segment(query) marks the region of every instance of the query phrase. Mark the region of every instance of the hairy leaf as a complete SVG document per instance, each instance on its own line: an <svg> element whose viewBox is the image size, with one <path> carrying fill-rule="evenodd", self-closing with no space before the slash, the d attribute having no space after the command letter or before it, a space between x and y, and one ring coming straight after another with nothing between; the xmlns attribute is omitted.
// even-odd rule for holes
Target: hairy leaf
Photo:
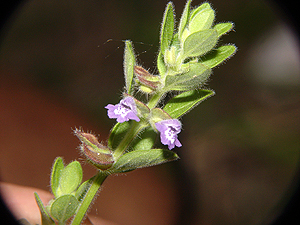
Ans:
<svg viewBox="0 0 300 225"><path fill-rule="evenodd" d="M233 55L236 51L236 47L233 45L227 45L219 47L215 50L212 51L208 54L203 57L200 58L201 63L211 68L212 68L220 64Z"/></svg>
<svg viewBox="0 0 300 225"><path fill-rule="evenodd" d="M69 194L75 191L80 184L82 180L83 173L82 172L82 168L79 162L77 161L73 161L66 166L62 172L60 180L60 185L59 187L62 194Z"/></svg>
<svg viewBox="0 0 300 225"><path fill-rule="evenodd" d="M132 94L133 89L132 87L134 72L134 67L136 63L135 61L135 57L131 41L126 40L128 41L125 42L124 59L124 63L123 61L124 67L124 72L125 78L126 90L128 94Z"/></svg>
<svg viewBox="0 0 300 225"><path fill-rule="evenodd" d="M209 51L216 45L218 38L218 34L216 30L214 29L207 29L209 30L205 30L199 31L190 35L186 38L184 43L183 46L183 59L190 57L194 57L202 55Z"/></svg>
<svg viewBox="0 0 300 225"><path fill-rule="evenodd" d="M185 6L184 10L182 14L178 28L179 39L180 37L181 39L181 36L188 23L189 18L190 14L190 10L191 0L188 0Z"/></svg>
<svg viewBox="0 0 300 225"><path fill-rule="evenodd" d="M199 31L208 29L211 27L215 17L214 12L210 7L206 7L208 8L203 9L193 16L190 21L189 26L189 31L192 33L198 32Z"/></svg>
<svg viewBox="0 0 300 225"><path fill-rule="evenodd" d="M215 25L214 28L215 29L217 30L218 34L219 37L224 34L230 31L233 27L234 26L233 23L229 22L225 23L220 23Z"/></svg>
<svg viewBox="0 0 300 225"><path fill-rule="evenodd" d="M161 30L160 39L160 47L161 47L160 51L164 54L165 50L169 48L170 44L171 44L174 31L174 17L173 6L171 2L169 2L166 7L164 14Z"/></svg>
<svg viewBox="0 0 300 225"><path fill-rule="evenodd" d="M166 112L173 118L177 118L183 115L189 111L203 101L209 97L214 96L215 92L211 90L199 89L201 90L193 90L185 92L182 93L174 97L167 103L163 109Z"/></svg>
<svg viewBox="0 0 300 225"><path fill-rule="evenodd" d="M192 10L190 19L192 19L201 11L207 9L211 9L211 7L209 3L204 3L202 4L196 8Z"/></svg>
<svg viewBox="0 0 300 225"><path fill-rule="evenodd" d="M164 89L167 91L175 90L180 91L185 91L197 88L205 83L209 77L211 73L211 69L205 65L201 63L190 63L189 65L189 69L187 73L175 75L168 75L166 78L165 85Z"/></svg>
<svg viewBox="0 0 300 225"><path fill-rule="evenodd" d="M51 206L50 212L53 217L61 223L65 222L67 220L72 216L74 215L79 204L79 203L75 196L70 194L66 194L61 196L54 201Z"/></svg>
<svg viewBox="0 0 300 225"><path fill-rule="evenodd" d="M61 175L63 170L64 170L64 166L63 161L61 157L57 157L53 165L51 173L51 188L52 192L56 198L57 197L59 196L59 184Z"/></svg>
<svg viewBox="0 0 300 225"><path fill-rule="evenodd" d="M148 128L147 128L139 135L134 139L130 146L130 149L135 150L139 149L140 150L148 150L152 148L155 142L157 135L157 134L150 125Z"/></svg>
<svg viewBox="0 0 300 225"><path fill-rule="evenodd" d="M45 209L45 208L40 198L36 192L34 193L35 199L36 201L40 210L41 215L41 219L42 225L55 225L55 224L54 220L53 220Z"/></svg>
<svg viewBox="0 0 300 225"><path fill-rule="evenodd" d="M165 72L166 74L167 69L164 61L164 57L161 51L160 51L158 55L157 62L157 66L159 73L160 76L164 76Z"/></svg>
<svg viewBox="0 0 300 225"><path fill-rule="evenodd" d="M171 151L162 149L152 149L148 150L136 150L125 154L121 156L114 166L110 171L113 173L122 173L131 171L138 168L148 167L157 165L171 161L179 159L178 155L175 153Z"/></svg>
<svg viewBox="0 0 300 225"><path fill-rule="evenodd" d="M127 133L131 126L130 125L131 121L127 121L122 123L117 123L113 128L111 131L108 141L108 147L113 150L116 149L119 144L123 138L126 133Z"/></svg>

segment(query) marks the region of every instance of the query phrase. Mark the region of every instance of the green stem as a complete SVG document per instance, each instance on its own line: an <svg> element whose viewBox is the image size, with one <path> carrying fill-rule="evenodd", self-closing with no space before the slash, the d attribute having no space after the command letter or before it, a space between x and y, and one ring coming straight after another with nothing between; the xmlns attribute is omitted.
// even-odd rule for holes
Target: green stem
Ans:
<svg viewBox="0 0 300 225"><path fill-rule="evenodd" d="M104 181L108 176L109 175L102 172L98 172L98 174L94 176L94 177L90 179L91 184L86 193L84 198L81 202L80 206L79 206L75 215L71 223L71 225L80 225L90 205L101 186Z"/></svg>
<svg viewBox="0 0 300 225"><path fill-rule="evenodd" d="M158 92L154 94L149 101L147 105L150 109L154 108L157 104L163 95L161 92Z"/></svg>
<svg viewBox="0 0 300 225"><path fill-rule="evenodd" d="M132 121L132 125L131 127L117 147L113 154L116 161L117 161L119 157L123 155L124 152L127 148L131 142L142 130L143 129L148 126L148 124L142 121L138 122L134 121Z"/></svg>

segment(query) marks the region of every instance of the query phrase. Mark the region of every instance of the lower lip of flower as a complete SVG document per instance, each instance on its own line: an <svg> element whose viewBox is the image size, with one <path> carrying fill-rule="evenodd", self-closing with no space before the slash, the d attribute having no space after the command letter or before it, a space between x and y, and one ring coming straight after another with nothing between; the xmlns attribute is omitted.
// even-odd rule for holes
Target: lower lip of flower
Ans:
<svg viewBox="0 0 300 225"><path fill-rule="evenodd" d="M173 144L177 138L176 130L172 127L168 126L168 129L164 132L166 139L167 139Z"/></svg>

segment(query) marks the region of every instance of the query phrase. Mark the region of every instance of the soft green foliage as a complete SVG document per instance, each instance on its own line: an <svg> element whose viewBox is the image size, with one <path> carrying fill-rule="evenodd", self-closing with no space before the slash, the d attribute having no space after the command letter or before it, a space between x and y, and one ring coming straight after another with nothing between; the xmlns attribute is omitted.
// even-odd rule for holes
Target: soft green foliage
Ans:
<svg viewBox="0 0 300 225"><path fill-rule="evenodd" d="M75 196L78 200L79 201L81 202L83 198L84 198L87 191L91 185L91 184L90 180L88 180L84 182L80 185L75 194Z"/></svg>
<svg viewBox="0 0 300 225"><path fill-rule="evenodd" d="M173 90L180 91L185 91L198 88L199 86L204 84L207 80L208 79L211 72L211 69L203 64L199 63L189 63L188 68L187 67L188 72L182 74L172 75L168 75L166 78L164 90L169 91Z"/></svg>
<svg viewBox="0 0 300 225"><path fill-rule="evenodd" d="M64 166L62 158L58 157L55 161L53 165L52 171L51 174L51 186L52 192L56 198L57 197L60 195L59 192L59 188L61 175L63 170L64 170Z"/></svg>
<svg viewBox="0 0 300 225"><path fill-rule="evenodd" d="M158 55L157 62L157 68L159 72L159 74L165 74L167 70L167 68L164 61L164 57L161 51L160 51Z"/></svg>
<svg viewBox="0 0 300 225"><path fill-rule="evenodd" d="M220 23L215 25L214 28L216 31L217 29L218 35L219 37L224 34L225 34L230 31L233 27L233 23L228 22L226 23Z"/></svg>
<svg viewBox="0 0 300 225"><path fill-rule="evenodd" d="M171 2L170 1L167 5L164 15L161 29L160 40L160 51L163 52L168 49L172 41L174 30L174 12L173 6Z"/></svg>
<svg viewBox="0 0 300 225"><path fill-rule="evenodd" d="M153 124L152 127L156 127L153 125L157 122L162 121L160 120L165 120L172 119L172 117L170 117L170 115L160 108L153 108L151 111L151 118L150 123Z"/></svg>
<svg viewBox="0 0 300 225"><path fill-rule="evenodd" d="M80 184L82 179L82 169L80 164L78 161L74 161L66 166L65 168L63 164L62 158L58 157L55 162L52 169L51 178L51 187L53 194L57 197L61 196L61 195L74 192Z"/></svg>
<svg viewBox="0 0 300 225"><path fill-rule="evenodd" d="M129 125L134 121L130 121L122 123L117 123L113 128L111 131L108 141L108 147L112 149L118 148L117 147L120 143L122 139L128 131L129 130L131 126Z"/></svg>
<svg viewBox="0 0 300 225"><path fill-rule="evenodd" d="M79 202L74 195L70 194L65 194L55 199L51 206L50 212L53 218L58 221L59 224L65 224L65 223L70 217L74 215L79 204Z"/></svg>
<svg viewBox="0 0 300 225"><path fill-rule="evenodd" d="M214 95L214 91L210 90L201 89L199 90L193 90L181 93L173 98L164 106L163 110L167 113L173 118L178 118L186 113L203 101L208 98Z"/></svg>
<svg viewBox="0 0 300 225"><path fill-rule="evenodd" d="M216 92L203 87L208 81L214 67L218 66L233 55L236 51L236 47L232 45L217 46L220 37L233 29L233 23L229 22L214 25L215 17L215 12L207 2L192 9L190 0L186 4L179 22L178 27L175 27L175 18L173 5L171 2L167 4L163 17L160 34L160 47L157 59L158 74L155 75L137 64L132 42L128 40L125 41L124 59L123 63L125 80L124 98L119 104L106 106L110 118L117 118L118 123L112 128L106 146L98 141L97 137L93 134L76 129L74 133L81 142L80 150L86 158L97 170L97 175L82 183L82 169L79 161L74 161L65 166L62 159L58 157L54 162L51 175L51 189L55 197L45 208L37 194L35 194L36 200L41 211L42 223L48 225L56 223L63 224L72 220L71 224L80 225L94 197L106 178L111 174L128 172L140 168L153 166L180 159L178 155L170 150L184 145L176 137L180 133L182 124L178 119L209 97L213 96ZM155 146L155 141L160 136L162 144L168 145L169 151ZM173 96L166 104L163 100L165 96ZM132 113L130 117L126 113Z"/></svg>
<svg viewBox="0 0 300 225"><path fill-rule="evenodd" d="M82 175L83 175L81 166L78 161L74 161L65 166L61 157L57 157L53 165L51 175L51 188L53 195L54 193L55 198L49 202L49 203L45 208L38 195L35 192L35 197L41 213L42 223L47 225L54 224L56 220L60 224L65 224L66 220L73 216L83 196L86 191L82 187L78 188L82 180ZM83 187L86 188L86 186ZM80 192L77 191L80 190Z"/></svg>
<svg viewBox="0 0 300 225"><path fill-rule="evenodd" d="M183 59L187 59L185 58L200 56L211 50L216 44L217 42L218 34L216 30L212 29L209 29L205 30L201 30L194 33L193 33L187 37L183 43Z"/></svg>
<svg viewBox="0 0 300 225"><path fill-rule="evenodd" d="M190 16L191 0L188 0L183 11L180 21L178 28L178 32L180 40L182 38L182 34L188 23L189 18Z"/></svg>
<svg viewBox="0 0 300 225"><path fill-rule="evenodd" d="M220 49L221 51L213 57L214 63L212 61L208 62L204 66L199 58L205 58L206 55L211 55L220 37L231 30L233 27L233 23L229 22L225 23L220 23L213 26L213 23L215 19L215 13L209 3L205 3L191 10L191 1L189 0L186 5L182 14L178 28L178 34L171 23L167 23L164 19L162 27L170 32L167 33L171 34L170 30L173 29L174 36L167 39L172 39L172 42L165 42L164 47L158 54L157 65L161 78L161 84L160 89L164 91L170 91L175 90L184 91L192 89L196 89L202 86L210 76L211 72L209 68L212 68L236 52L236 47L232 44L230 49ZM170 11L167 7L165 14L170 14ZM207 66L209 67L207 69L203 69ZM168 47L165 46L168 43Z"/></svg>
<svg viewBox="0 0 300 225"><path fill-rule="evenodd" d="M134 139L130 145L129 149L128 149L129 151L136 150L146 150L150 149L154 146L157 135L157 134L151 126L150 126L147 128L139 134L139 136Z"/></svg>
<svg viewBox="0 0 300 225"><path fill-rule="evenodd" d="M190 33L195 33L199 31L209 29L212 25L215 16L213 11L208 3L204 3L194 11L192 13L189 24L188 29Z"/></svg>
<svg viewBox="0 0 300 225"><path fill-rule="evenodd" d="M82 169L80 163L77 161L73 161L64 168L61 174L61 176L59 182L59 187L58 189L59 195L71 193L75 192L80 184L81 183L83 174L82 173Z"/></svg>
<svg viewBox="0 0 300 225"><path fill-rule="evenodd" d="M54 221L50 216L46 210L40 198L37 193L34 193L36 201L40 210L41 215L41 219L42 225L55 225L55 222Z"/></svg>
<svg viewBox="0 0 300 225"><path fill-rule="evenodd" d="M132 94L133 89L132 86L133 79L134 73L134 67L136 63L135 60L135 58L131 42L127 40L125 43L124 60L124 69L125 83L126 89L128 94Z"/></svg>
<svg viewBox="0 0 300 225"><path fill-rule="evenodd" d="M172 152L168 150L160 149L152 149L148 150L136 150L125 154L121 156L119 160L115 163L114 167L110 170L114 173L122 173L134 170L134 169L139 168L148 167L157 165L171 161L179 159L179 158L176 153Z"/></svg>
<svg viewBox="0 0 300 225"><path fill-rule="evenodd" d="M211 68L212 68L222 63L236 52L236 47L233 45L227 45L219 47L215 50L211 51L210 53L206 55L202 58L200 58L200 60L202 63L203 64Z"/></svg>

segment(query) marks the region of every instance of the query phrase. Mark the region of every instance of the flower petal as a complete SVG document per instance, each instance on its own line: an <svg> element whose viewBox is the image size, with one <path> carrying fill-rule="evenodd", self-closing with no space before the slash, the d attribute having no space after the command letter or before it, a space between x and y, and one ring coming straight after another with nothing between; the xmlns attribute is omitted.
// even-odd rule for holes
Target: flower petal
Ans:
<svg viewBox="0 0 300 225"><path fill-rule="evenodd" d="M178 139L177 136L181 131L181 124L179 120L175 119L172 119L168 120L163 120L159 122L155 123L156 128L160 133L161 144L168 145L169 150L173 149L175 146L179 147L183 146L182 145Z"/></svg>
<svg viewBox="0 0 300 225"><path fill-rule="evenodd" d="M107 113L109 118L116 118L117 120L117 122L122 123L126 121L133 120L137 121L138 122L140 121L139 117L137 115L137 110L135 102L133 98L131 97L127 97L120 101L120 103L115 105L109 104L105 107L108 111Z"/></svg>

